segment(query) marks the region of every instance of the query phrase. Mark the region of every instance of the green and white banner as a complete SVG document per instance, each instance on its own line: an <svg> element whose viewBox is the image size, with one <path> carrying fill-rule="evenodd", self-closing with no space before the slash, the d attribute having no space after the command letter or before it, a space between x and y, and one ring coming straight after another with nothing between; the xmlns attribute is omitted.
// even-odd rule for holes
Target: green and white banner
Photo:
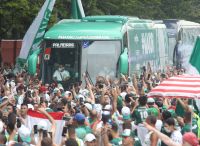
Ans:
<svg viewBox="0 0 200 146"><path fill-rule="evenodd" d="M48 23L49 20L55 3L55 0L46 0L41 9L26 33L23 39L22 46L18 59L26 61L28 57L31 50L35 50L39 48L44 36L46 27L47 27Z"/></svg>
<svg viewBox="0 0 200 146"><path fill-rule="evenodd" d="M129 30L129 50L129 54L130 70L132 73L136 71L140 71L142 66L146 66L148 62L151 62L152 65L158 63L156 62L157 60L158 52L156 46L156 31L153 29L131 29L133 30Z"/></svg>

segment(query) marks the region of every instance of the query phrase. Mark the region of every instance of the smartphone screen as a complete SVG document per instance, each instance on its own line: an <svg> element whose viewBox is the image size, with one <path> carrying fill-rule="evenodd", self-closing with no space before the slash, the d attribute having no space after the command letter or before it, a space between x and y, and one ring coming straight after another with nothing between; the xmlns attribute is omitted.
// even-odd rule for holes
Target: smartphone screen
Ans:
<svg viewBox="0 0 200 146"><path fill-rule="evenodd" d="M34 134L37 134L38 133L37 126L38 125L34 125Z"/></svg>
<svg viewBox="0 0 200 146"><path fill-rule="evenodd" d="M47 130L43 130L43 138L47 137Z"/></svg>
<svg viewBox="0 0 200 146"><path fill-rule="evenodd" d="M63 127L62 136L65 137L67 132L67 127L65 127L67 126Z"/></svg>
<svg viewBox="0 0 200 146"><path fill-rule="evenodd" d="M19 118L17 118L17 128L20 128L21 126L21 122Z"/></svg>

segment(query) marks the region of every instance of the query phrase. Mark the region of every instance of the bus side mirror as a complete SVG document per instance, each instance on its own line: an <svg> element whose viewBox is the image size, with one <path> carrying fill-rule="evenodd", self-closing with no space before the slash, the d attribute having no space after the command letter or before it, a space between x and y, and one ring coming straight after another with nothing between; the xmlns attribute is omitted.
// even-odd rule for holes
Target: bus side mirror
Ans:
<svg viewBox="0 0 200 146"><path fill-rule="evenodd" d="M128 73L128 53L127 48L125 48L123 53L120 55L119 64L119 70L121 74L127 75Z"/></svg>
<svg viewBox="0 0 200 146"><path fill-rule="evenodd" d="M36 73L37 69L38 55L40 51L41 50L37 50L31 54L28 59L28 73L32 75L34 75Z"/></svg>

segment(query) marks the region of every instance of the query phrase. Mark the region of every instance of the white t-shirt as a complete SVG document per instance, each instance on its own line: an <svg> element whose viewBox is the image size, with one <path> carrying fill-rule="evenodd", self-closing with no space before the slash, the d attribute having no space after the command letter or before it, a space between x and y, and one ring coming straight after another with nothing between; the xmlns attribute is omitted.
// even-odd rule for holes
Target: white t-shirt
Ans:
<svg viewBox="0 0 200 146"><path fill-rule="evenodd" d="M182 144L182 135L180 131L176 130L173 132L172 131L171 138L174 142L178 144Z"/></svg>
<svg viewBox="0 0 200 146"><path fill-rule="evenodd" d="M21 105L22 104L24 100L24 96L22 95L21 94L18 98L18 105Z"/></svg>
<svg viewBox="0 0 200 146"><path fill-rule="evenodd" d="M64 81L65 79L70 77L70 76L69 72L65 70L61 71L56 70L53 75L53 78L55 78L57 82L58 81Z"/></svg>
<svg viewBox="0 0 200 146"><path fill-rule="evenodd" d="M161 131L161 130L163 123L162 121L157 119L155 126L157 130Z"/></svg>
<svg viewBox="0 0 200 146"><path fill-rule="evenodd" d="M45 100L49 102L50 100L50 96L46 93L39 95L44 98L45 98Z"/></svg>

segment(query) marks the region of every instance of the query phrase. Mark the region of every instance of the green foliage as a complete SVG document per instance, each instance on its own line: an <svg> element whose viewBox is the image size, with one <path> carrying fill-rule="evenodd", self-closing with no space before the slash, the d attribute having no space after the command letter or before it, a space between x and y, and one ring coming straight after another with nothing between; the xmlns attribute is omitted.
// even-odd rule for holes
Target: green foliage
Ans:
<svg viewBox="0 0 200 146"><path fill-rule="evenodd" d="M199 0L82 0L83 5L84 9L86 15L117 15L136 16L140 18L149 19L184 19L200 23L200 4ZM0 39L20 39L22 38L43 4L45 0L0 0ZM71 0L57 0L50 20L48 28L52 26L56 22L62 19L66 18L70 18L70 14Z"/></svg>

